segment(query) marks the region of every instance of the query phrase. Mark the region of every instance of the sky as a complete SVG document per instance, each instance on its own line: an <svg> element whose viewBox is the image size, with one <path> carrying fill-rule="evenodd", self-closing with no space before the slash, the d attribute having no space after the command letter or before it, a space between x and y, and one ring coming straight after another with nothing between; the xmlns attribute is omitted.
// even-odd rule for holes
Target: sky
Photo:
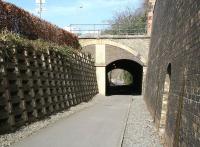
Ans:
<svg viewBox="0 0 200 147"><path fill-rule="evenodd" d="M42 18L58 26L63 28L67 26L69 26L69 24L99 24L106 23L106 21L112 18L115 13L123 10L128 6L134 8L132 9L136 9L140 7L143 1L144 0L45 0L46 4L44 6L45 10L42 15ZM37 6L35 2L37 0L4 0L6 1L14 4L30 12L35 15L38 15L36 11Z"/></svg>

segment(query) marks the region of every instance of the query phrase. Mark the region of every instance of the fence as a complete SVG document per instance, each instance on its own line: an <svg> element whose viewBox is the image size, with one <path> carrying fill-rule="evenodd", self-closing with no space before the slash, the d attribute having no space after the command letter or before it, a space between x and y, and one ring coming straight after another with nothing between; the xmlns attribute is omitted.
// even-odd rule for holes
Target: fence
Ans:
<svg viewBox="0 0 200 147"><path fill-rule="evenodd" d="M67 109L84 101L90 100L98 92L97 87L94 63L89 56L79 53L74 53L70 55L65 55L58 51L51 50L47 51L37 51L31 48L23 47L16 49L5 50L3 45L0 43L0 134L13 131L24 125L26 123L30 123L39 120L57 112Z"/></svg>
<svg viewBox="0 0 200 147"><path fill-rule="evenodd" d="M141 27L137 28L129 26L129 27L121 25L122 24L70 24L68 28L70 30L67 30L75 34L80 37L97 37L109 35L143 35L147 34L147 30L146 27Z"/></svg>

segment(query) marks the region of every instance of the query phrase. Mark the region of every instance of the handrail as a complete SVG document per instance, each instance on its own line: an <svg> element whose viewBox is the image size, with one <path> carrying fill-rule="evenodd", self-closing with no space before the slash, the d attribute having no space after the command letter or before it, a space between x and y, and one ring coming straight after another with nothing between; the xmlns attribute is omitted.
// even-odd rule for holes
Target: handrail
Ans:
<svg viewBox="0 0 200 147"><path fill-rule="evenodd" d="M99 37L103 35L143 35L147 34L147 30L146 26L143 28L136 28L129 26L129 28L123 28L125 27L121 25L123 24L70 24L68 28L68 32L69 31L75 34L80 37L88 37L99 36Z"/></svg>

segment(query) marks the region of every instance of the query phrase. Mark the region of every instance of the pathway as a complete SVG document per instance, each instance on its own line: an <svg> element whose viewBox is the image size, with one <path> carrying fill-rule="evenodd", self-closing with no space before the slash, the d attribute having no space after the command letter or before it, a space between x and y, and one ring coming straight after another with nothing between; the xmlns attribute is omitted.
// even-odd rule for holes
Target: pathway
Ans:
<svg viewBox="0 0 200 147"><path fill-rule="evenodd" d="M128 113L130 106L131 100L131 96L120 96L104 97L99 95L101 100L96 104L92 106L74 114L51 125L46 128L42 129L35 134L32 135L13 145L13 147L40 147L38 146L45 147L120 147L123 136Z"/></svg>
<svg viewBox="0 0 200 147"><path fill-rule="evenodd" d="M99 95L94 98L99 100L89 107L86 108L67 117L60 120L55 123L50 125L45 128L13 145L11 147L39 147L37 146L46 147L122 147L161 147L156 131L154 128L152 120L144 102L141 96L112 96L106 97Z"/></svg>

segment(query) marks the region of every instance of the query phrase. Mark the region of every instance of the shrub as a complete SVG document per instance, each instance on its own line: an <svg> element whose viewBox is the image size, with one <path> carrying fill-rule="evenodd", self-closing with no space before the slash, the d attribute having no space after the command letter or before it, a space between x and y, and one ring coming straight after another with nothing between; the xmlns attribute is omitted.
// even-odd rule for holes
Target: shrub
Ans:
<svg viewBox="0 0 200 147"><path fill-rule="evenodd" d="M22 9L17 7L14 5L9 3L3 2L0 0L0 28L1 32L5 28L12 32L20 34L27 37L28 39L33 40L41 39L49 42L53 42L58 44L61 45L65 45L73 47L75 49L80 49L80 45L78 41L78 37L73 34L45 21L46 20L39 19L38 17L34 16Z"/></svg>
<svg viewBox="0 0 200 147"><path fill-rule="evenodd" d="M71 55L69 54L80 52L76 50L75 50L70 46L63 45L59 45L55 43L45 41L40 39L34 40L30 40L21 36L18 34L5 30L0 33L0 47L2 50L1 46L3 46L3 49L8 50L8 52L12 49L27 48L31 49L44 51L51 50L59 51L66 55Z"/></svg>

